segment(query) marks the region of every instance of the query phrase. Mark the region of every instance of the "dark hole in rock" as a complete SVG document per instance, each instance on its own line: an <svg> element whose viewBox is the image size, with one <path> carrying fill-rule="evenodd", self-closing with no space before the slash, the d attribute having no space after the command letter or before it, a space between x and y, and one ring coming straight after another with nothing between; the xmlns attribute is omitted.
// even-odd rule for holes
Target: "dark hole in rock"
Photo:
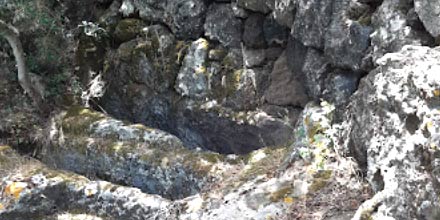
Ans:
<svg viewBox="0 0 440 220"><path fill-rule="evenodd" d="M373 178L373 188L375 192L378 192L384 189L384 184L383 175L381 174L381 170L377 170L374 175Z"/></svg>
<svg viewBox="0 0 440 220"><path fill-rule="evenodd" d="M220 116L215 112L207 112L202 110L190 109L180 104L171 105L167 97L155 97L149 100L144 100L142 104L136 103L137 106L127 105L127 101L120 101L110 96L105 96L100 101L100 106L104 108L109 114L116 118L126 120L135 123L139 123L168 132L176 136L183 142L185 146L191 149L199 148L204 150L208 150L224 154L245 154L257 149L265 147L286 145L290 142L293 136L293 127L284 121L267 116L260 117L258 121L252 124L229 118Z"/></svg>
<svg viewBox="0 0 440 220"><path fill-rule="evenodd" d="M416 130L418 130L419 127L421 122L419 118L415 114L411 114L409 115L408 115L405 121L405 126L408 131L410 134L414 134Z"/></svg>

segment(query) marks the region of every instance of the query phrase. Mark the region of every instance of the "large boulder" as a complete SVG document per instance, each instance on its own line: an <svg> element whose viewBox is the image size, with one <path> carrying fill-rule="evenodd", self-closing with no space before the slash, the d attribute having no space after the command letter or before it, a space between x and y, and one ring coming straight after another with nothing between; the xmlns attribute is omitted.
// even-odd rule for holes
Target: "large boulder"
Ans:
<svg viewBox="0 0 440 220"><path fill-rule="evenodd" d="M182 143L177 137L160 130L146 127L142 125L126 125L121 121L110 118L101 113L79 107L75 107L59 115L49 129L50 137L50 143L43 148L42 158L46 163L59 168L85 175L89 175L113 182L136 187L147 193L154 193L170 199L176 199L195 194L208 182L215 179L208 173L213 165L222 157L215 153L193 152L185 148Z"/></svg>
<svg viewBox="0 0 440 220"><path fill-rule="evenodd" d="M85 177L72 173L59 170L55 170L47 167L37 161L27 159L19 155L10 148L4 146L0 146L0 159L2 168L9 168L11 172L18 172L3 177L0 182L2 196L0 198L0 218L12 220L39 219L65 219L66 216L73 217L68 219L118 219L140 220L146 218L177 219L177 210L172 207L172 202L159 196L146 194L142 193L139 189L117 185L109 182L97 180L93 181Z"/></svg>
<svg viewBox="0 0 440 220"><path fill-rule="evenodd" d="M142 123L163 129L166 129L168 125L165 122L169 121L169 115L172 89L175 82L175 78L178 71L178 64L176 61L180 50L173 35L164 27L158 25L153 25L144 29L144 37L131 40L120 45L116 51L108 51L106 58L106 66L102 74L102 80L106 83L106 88L102 96L99 100L99 104L109 113L118 118Z"/></svg>
<svg viewBox="0 0 440 220"><path fill-rule="evenodd" d="M357 160L367 175L367 178L372 185L376 195L359 209L355 219L440 219L440 208L438 187L440 178L438 170L440 157L439 140L440 117L438 108L440 99L440 76L438 72L440 68L440 48L433 48L414 46L404 46L402 50L397 53L389 53L377 61L378 67L365 78L361 82L358 90L353 97L348 111L347 134L344 138L347 142L348 150Z"/></svg>

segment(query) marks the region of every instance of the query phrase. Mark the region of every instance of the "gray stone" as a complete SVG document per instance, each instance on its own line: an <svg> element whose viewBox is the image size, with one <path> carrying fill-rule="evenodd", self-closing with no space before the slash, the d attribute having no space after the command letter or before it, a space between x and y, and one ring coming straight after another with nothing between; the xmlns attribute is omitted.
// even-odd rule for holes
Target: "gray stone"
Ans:
<svg viewBox="0 0 440 220"><path fill-rule="evenodd" d="M151 0L143 1L145 0L123 0L120 11L125 17L134 16L138 12L141 19L148 23L155 22L159 22L168 25L175 35L180 38L198 39L203 33L203 24L207 8L203 0L179 0L173 1Z"/></svg>
<svg viewBox="0 0 440 220"><path fill-rule="evenodd" d="M438 71L440 67L440 48L433 48L414 46L404 46L402 50L396 53L390 53L377 60L378 67L361 81L358 91L353 95L347 115L346 126L346 134L343 138L347 148L356 159L367 174L367 178L372 185L376 195L362 205L353 219L360 219L361 215L367 215L374 219L438 219L440 206L437 188L440 177L437 171L439 169L438 156L440 152L438 147L439 115L438 110L440 81Z"/></svg>
<svg viewBox="0 0 440 220"><path fill-rule="evenodd" d="M266 14L270 12L270 7L269 1L263 0L237 0L237 4L241 7L249 10Z"/></svg>
<svg viewBox="0 0 440 220"><path fill-rule="evenodd" d="M146 1L140 0L124 0L121 6L121 7L120 11L124 14L125 14L131 15L137 11L139 12L139 17L145 21L148 22L156 22L160 21L163 22L163 20L166 16L167 1L155 0L150 0ZM132 13L127 13L127 12L131 12ZM128 11L126 12L124 13L124 11Z"/></svg>
<svg viewBox="0 0 440 220"><path fill-rule="evenodd" d="M383 2L372 16L372 25L375 30L371 36L371 44L373 48L373 62L387 53L399 51L404 45L428 45L432 44L432 38L427 32L416 30L408 25L406 18L408 12L411 8L411 2L407 0L403 1L395 0L384 0Z"/></svg>
<svg viewBox="0 0 440 220"><path fill-rule="evenodd" d="M299 40L301 42L306 46L322 49L324 48L324 38L328 27L332 19L332 13L333 1L313 0L299 0L298 5L296 11L296 15L293 27L292 28L292 33L295 39Z"/></svg>
<svg viewBox="0 0 440 220"><path fill-rule="evenodd" d="M218 41L227 47L240 47L240 42L242 38L242 33L243 25L241 20L235 17L234 13L230 5L224 4L212 4L209 8L207 14L204 26L205 34L209 39Z"/></svg>
<svg viewBox="0 0 440 220"><path fill-rule="evenodd" d="M295 17L295 13L296 5L297 0L275 0L275 2L273 8L272 16L279 24L284 26L290 29L293 25Z"/></svg>
<svg viewBox="0 0 440 220"><path fill-rule="evenodd" d="M328 73L330 69L330 64L327 58L319 51L310 47L305 55L305 60L301 72L302 76L304 76L304 86L306 87L307 93L309 97L315 100L319 100L319 98L322 98L322 94L326 86L327 82Z"/></svg>
<svg viewBox="0 0 440 220"><path fill-rule="evenodd" d="M183 96L187 96L193 98L200 98L206 96L209 90L209 79L206 62L207 64L209 44L205 39L201 38L192 43L182 65L176 80L176 90Z"/></svg>
<svg viewBox="0 0 440 220"><path fill-rule="evenodd" d="M232 2L231 5L233 11L235 16L239 18L241 18L246 19L249 15L248 11L247 11L244 9L238 6L237 2Z"/></svg>
<svg viewBox="0 0 440 220"><path fill-rule="evenodd" d="M147 193L154 193L166 198L173 199L183 198L197 193L207 182L209 178L205 170L196 168L198 162L194 161L190 162L190 156L204 159L204 156L184 148L181 141L176 137L163 131L139 125L128 125L120 121L107 117L101 113L78 107L69 109L69 111L58 116L52 125L52 143L43 149L44 153L42 160L59 168L85 175L93 175L109 181L136 187ZM176 152L180 155L182 157L176 157Z"/></svg>
<svg viewBox="0 0 440 220"><path fill-rule="evenodd" d="M144 29L144 34L145 38L140 38L121 44L117 51L113 51L109 52L106 58L108 66L102 75L102 79L106 84L106 89L103 96L99 101L99 105L105 109L109 113L118 118L132 121L141 122L151 126L166 129L168 125L164 122L168 121L171 98L168 94L172 90L178 69L175 61L177 54L174 37L168 30L161 26L155 25Z"/></svg>
<svg viewBox="0 0 440 220"><path fill-rule="evenodd" d="M415 0L414 3L415 10L417 13L420 19L423 23L427 31L434 37L439 37L440 35L440 29L439 25L440 21L440 2L436 1L424 0Z"/></svg>
<svg viewBox="0 0 440 220"><path fill-rule="evenodd" d="M22 169L14 175L1 176L0 186L3 190L0 199L2 206L0 213L0 218L12 220L39 219L64 219L59 215L70 213L80 214L77 219L96 219L94 218L85 218L86 214L89 216L95 216L97 220L102 218L138 220L148 218L173 219L177 218L177 209L174 208L172 202L159 196L142 193L139 189L117 185L117 184L99 180L93 181L83 176L65 171L61 170L51 169L38 161L23 157L10 148L1 147L0 157L3 168L10 168L20 166L27 166L27 169Z"/></svg>
<svg viewBox="0 0 440 220"><path fill-rule="evenodd" d="M286 44L289 33L289 29L279 24L274 18L272 14L268 15L266 18L263 25L264 35L266 42L270 45L281 45Z"/></svg>
<svg viewBox="0 0 440 220"><path fill-rule="evenodd" d="M263 65L266 58L266 50L262 49L252 49L244 48L243 51L243 59L246 67L250 68L252 67L261 66Z"/></svg>
<svg viewBox="0 0 440 220"><path fill-rule="evenodd" d="M351 20L345 17L348 2L338 2L334 4L333 21L332 21L325 37L325 53L329 58L334 66L342 68L357 70L361 68L363 59L366 53L367 48L370 46L370 34L374 31L371 27L362 25L355 21ZM359 15L351 15L356 17Z"/></svg>
<svg viewBox="0 0 440 220"><path fill-rule="evenodd" d="M260 48L265 47L266 44L265 37L263 29L263 24L265 19L264 15L257 13L252 13L246 20L244 24L243 39L244 44L248 47L255 48Z"/></svg>
<svg viewBox="0 0 440 220"><path fill-rule="evenodd" d="M275 63L270 78L271 82L269 87L265 93L265 101L271 104L285 106L305 106L309 99L306 90L300 75L298 74L302 73L289 68L289 60L294 58L286 57L288 56L285 51L278 59ZM299 52L299 50L295 50Z"/></svg>
<svg viewBox="0 0 440 220"><path fill-rule="evenodd" d="M173 20L170 26L173 32L178 38L191 39L196 39L202 36L204 31L203 26L207 9L203 0L176 0L168 3L168 8L167 12Z"/></svg>
<svg viewBox="0 0 440 220"><path fill-rule="evenodd" d="M360 75L352 72L343 71L339 70L335 70L329 74L327 82L325 84L325 90L323 91L323 95L326 100L332 103L336 106L341 106L347 103L352 94L357 90L358 83L359 81Z"/></svg>

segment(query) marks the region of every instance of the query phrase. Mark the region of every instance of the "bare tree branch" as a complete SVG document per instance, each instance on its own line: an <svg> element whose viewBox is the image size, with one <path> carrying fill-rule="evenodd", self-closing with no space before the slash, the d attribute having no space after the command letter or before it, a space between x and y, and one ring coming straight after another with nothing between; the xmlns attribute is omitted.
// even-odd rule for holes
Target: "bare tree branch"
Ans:
<svg viewBox="0 0 440 220"><path fill-rule="evenodd" d="M29 72L26 65L24 53L21 42L19 38L19 32L16 28L0 19L0 36L2 36L7 40L11 47L16 61L18 72L18 80L21 86L24 90L31 98L37 107L41 110L45 109L44 96L44 87L38 79L38 76Z"/></svg>

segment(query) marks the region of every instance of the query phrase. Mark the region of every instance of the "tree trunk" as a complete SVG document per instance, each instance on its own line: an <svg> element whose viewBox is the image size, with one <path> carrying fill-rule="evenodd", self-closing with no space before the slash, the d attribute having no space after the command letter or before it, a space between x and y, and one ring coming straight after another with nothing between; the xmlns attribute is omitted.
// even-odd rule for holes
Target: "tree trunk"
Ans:
<svg viewBox="0 0 440 220"><path fill-rule="evenodd" d="M24 53L21 42L19 38L19 32L16 28L12 26L7 24L7 23L0 19L0 35L6 38L12 49L16 61L18 72L18 79L19 83L24 90L30 97L36 106L41 110L45 110L46 108L44 101L44 92L42 88L38 84L32 75L28 70L25 61Z"/></svg>

